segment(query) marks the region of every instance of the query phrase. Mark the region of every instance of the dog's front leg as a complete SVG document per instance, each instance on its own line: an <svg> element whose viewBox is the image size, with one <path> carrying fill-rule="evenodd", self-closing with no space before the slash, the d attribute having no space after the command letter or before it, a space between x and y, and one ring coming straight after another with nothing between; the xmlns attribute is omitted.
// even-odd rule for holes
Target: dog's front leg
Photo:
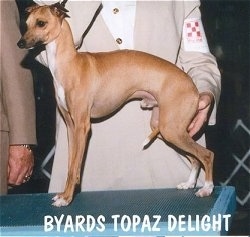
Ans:
<svg viewBox="0 0 250 237"><path fill-rule="evenodd" d="M68 171L68 175L64 192L55 196L53 199L54 201L53 205L58 207L62 206L66 206L72 201L75 188L76 184L80 183L80 173L84 156L84 153L87 141L88 134L90 129L90 116L86 115L81 118L76 118L80 115L74 117L75 119L72 118L73 122L71 123L72 127L68 127L69 149L69 153L71 156L69 159Z"/></svg>

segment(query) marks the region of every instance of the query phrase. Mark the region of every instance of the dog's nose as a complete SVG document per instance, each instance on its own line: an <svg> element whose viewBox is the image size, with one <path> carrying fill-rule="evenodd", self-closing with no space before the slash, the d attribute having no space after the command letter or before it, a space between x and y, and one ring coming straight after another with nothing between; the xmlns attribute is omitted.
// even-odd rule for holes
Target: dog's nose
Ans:
<svg viewBox="0 0 250 237"><path fill-rule="evenodd" d="M20 39L17 43L17 46L22 49L25 48L26 43L24 39Z"/></svg>

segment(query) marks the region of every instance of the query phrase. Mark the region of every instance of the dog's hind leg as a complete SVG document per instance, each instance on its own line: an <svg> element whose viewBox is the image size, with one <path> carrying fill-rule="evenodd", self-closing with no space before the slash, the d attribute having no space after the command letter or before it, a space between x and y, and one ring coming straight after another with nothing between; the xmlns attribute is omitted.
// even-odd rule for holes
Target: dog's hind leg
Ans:
<svg viewBox="0 0 250 237"><path fill-rule="evenodd" d="M212 169L213 171L213 162L214 156L213 152L212 152L205 148L200 145L193 140L185 130L183 133L178 133L178 129L174 128L172 128L168 126L168 127L169 128L165 129L160 128L160 131L163 137L169 142L182 150L189 156L193 157L193 158L198 160L203 164L205 171L205 182L204 186L200 189L198 191L196 194L198 197L208 196L212 193L214 185L213 184ZM198 170L198 165L196 161L193 161L192 168L189 180L184 184L182 184L182 187L193 187L193 184L196 183L196 178ZM171 136L167 135L167 133L172 135Z"/></svg>
<svg viewBox="0 0 250 237"><path fill-rule="evenodd" d="M214 187L212 174L214 154L210 151L197 143L191 138L187 131L187 127L188 127L196 111L196 102L191 98L193 97L188 97L185 99L179 97L175 97L175 104L171 103L165 104L160 107L159 120L159 129L161 134L164 139L170 143L175 147L180 149L187 155L191 158L198 160L193 162L193 167L190 175L190 179L184 184L181 186L187 188L188 186L192 187L197 175L198 169L198 161L202 162L205 172L205 183L203 187L195 194L201 197L205 196L209 196L212 192ZM177 105L178 109L175 109Z"/></svg>
<svg viewBox="0 0 250 237"><path fill-rule="evenodd" d="M193 188L197 185L196 184L200 169L200 162L196 159L192 157L187 155L187 157L191 164L191 171L188 180L177 185L177 188L180 189L186 189Z"/></svg>

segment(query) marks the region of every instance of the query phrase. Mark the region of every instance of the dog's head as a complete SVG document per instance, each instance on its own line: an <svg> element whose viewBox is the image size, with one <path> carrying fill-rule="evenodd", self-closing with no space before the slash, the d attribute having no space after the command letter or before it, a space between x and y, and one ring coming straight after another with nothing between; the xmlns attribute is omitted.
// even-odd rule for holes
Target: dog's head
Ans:
<svg viewBox="0 0 250 237"><path fill-rule="evenodd" d="M67 13L68 11L59 3L48 6L41 6L35 5L30 7L26 9L27 15L26 26L26 30L25 32L17 44L20 48L24 48L28 49L39 45L46 44L52 41L60 34L62 21L66 17L68 17Z"/></svg>

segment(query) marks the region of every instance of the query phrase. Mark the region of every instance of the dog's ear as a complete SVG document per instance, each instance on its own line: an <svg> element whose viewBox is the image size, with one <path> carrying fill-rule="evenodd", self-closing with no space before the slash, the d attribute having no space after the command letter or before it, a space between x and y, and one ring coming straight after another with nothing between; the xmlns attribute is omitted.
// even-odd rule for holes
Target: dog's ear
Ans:
<svg viewBox="0 0 250 237"><path fill-rule="evenodd" d="M58 2L50 6L50 8L53 14L54 14L59 17L63 19L64 18L69 17L68 13L67 15L68 10L62 5L61 6L60 2Z"/></svg>
<svg viewBox="0 0 250 237"><path fill-rule="evenodd" d="M35 5L30 6L25 9L25 12L28 13L32 12L33 10L39 8L37 7L41 7L37 4L33 4Z"/></svg>

